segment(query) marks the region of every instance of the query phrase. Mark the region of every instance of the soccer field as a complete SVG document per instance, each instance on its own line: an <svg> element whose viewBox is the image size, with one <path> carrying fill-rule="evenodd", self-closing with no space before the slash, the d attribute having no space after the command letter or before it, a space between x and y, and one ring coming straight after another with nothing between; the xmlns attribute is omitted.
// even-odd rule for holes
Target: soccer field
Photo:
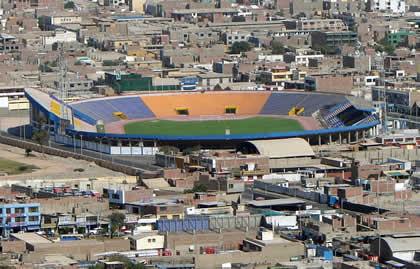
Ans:
<svg viewBox="0 0 420 269"><path fill-rule="evenodd" d="M280 118L266 117L253 117L253 118L234 120L229 120L191 121L180 121L154 120L142 121L126 124L124 127L126 134L162 135L224 135L226 129L230 129L230 134L244 134L267 133L278 132L301 131L305 130L297 120Z"/></svg>

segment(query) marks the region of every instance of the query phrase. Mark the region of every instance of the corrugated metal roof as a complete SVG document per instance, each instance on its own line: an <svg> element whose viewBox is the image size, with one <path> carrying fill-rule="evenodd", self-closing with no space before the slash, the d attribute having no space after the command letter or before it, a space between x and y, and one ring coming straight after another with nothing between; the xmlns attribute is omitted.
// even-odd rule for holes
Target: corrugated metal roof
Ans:
<svg viewBox="0 0 420 269"><path fill-rule="evenodd" d="M388 245L394 254L396 252L411 251L419 251L420 249L420 237L399 238L385 237L383 238L382 238Z"/></svg>
<svg viewBox="0 0 420 269"><path fill-rule="evenodd" d="M274 158L300 157L301 156L313 156L315 155L311 147L307 141L302 138L290 138L286 139L282 139L260 140L251 140L244 143L250 143L254 145L257 149L260 154Z"/></svg>

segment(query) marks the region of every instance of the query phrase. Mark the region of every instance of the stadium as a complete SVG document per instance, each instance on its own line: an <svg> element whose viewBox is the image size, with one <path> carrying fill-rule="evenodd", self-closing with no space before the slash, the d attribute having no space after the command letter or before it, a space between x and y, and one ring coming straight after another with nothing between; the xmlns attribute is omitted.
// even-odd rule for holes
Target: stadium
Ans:
<svg viewBox="0 0 420 269"><path fill-rule="evenodd" d="M78 148L88 149L109 154L130 155L150 155L157 151L158 147L165 145L175 146L182 149L198 146L202 148L234 148L242 142L253 140L277 139L299 137L304 139L312 145L331 143L350 143L376 134L378 121L373 109L361 104L353 97L342 95L305 92L237 91L213 91L161 92L134 94L86 99L66 104L54 96L39 89L27 88L24 93L30 102L31 124L33 128L47 128L55 142Z"/></svg>

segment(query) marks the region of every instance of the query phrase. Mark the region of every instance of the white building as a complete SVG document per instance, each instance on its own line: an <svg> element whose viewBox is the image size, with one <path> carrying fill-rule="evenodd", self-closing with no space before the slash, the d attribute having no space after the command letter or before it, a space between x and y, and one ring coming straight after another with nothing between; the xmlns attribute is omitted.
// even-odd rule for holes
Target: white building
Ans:
<svg viewBox="0 0 420 269"><path fill-rule="evenodd" d="M48 17L50 26L51 25L58 25L69 24L80 23L82 22L82 18L78 15L73 13L68 12L70 13L64 13L58 14L51 16Z"/></svg>
<svg viewBox="0 0 420 269"><path fill-rule="evenodd" d="M54 35L44 36L42 38L42 43L44 47L47 46L51 45L57 42L77 42L77 35L75 32L67 31L62 29L58 29L52 34Z"/></svg>
<svg viewBox="0 0 420 269"><path fill-rule="evenodd" d="M405 13L405 0L371 0L371 9L373 10L390 12L397 13Z"/></svg>
<svg viewBox="0 0 420 269"><path fill-rule="evenodd" d="M133 250L139 251L144 250L159 250L164 248L164 244L165 240L164 235L160 235L156 233L142 233L142 234L135 236L131 236L129 237L130 243L130 249Z"/></svg>

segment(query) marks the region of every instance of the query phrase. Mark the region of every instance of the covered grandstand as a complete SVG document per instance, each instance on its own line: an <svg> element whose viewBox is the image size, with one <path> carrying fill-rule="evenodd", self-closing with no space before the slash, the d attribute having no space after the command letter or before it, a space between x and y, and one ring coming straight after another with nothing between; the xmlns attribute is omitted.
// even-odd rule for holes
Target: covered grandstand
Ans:
<svg viewBox="0 0 420 269"><path fill-rule="evenodd" d="M355 102L343 95L301 92L234 91L181 92L143 94L95 98L65 104L49 94L36 89L29 88L24 91L31 104L31 125L38 129L42 118L47 123L53 139L57 142L112 154L125 154L129 155L144 154L143 148L149 148L145 151L150 154L160 145L175 145L182 148L193 146L198 144L203 147L227 147L231 148L244 141L301 137L311 144L336 143L349 143L376 133L376 126L379 122L371 109L359 108ZM187 120L197 117L232 117L232 115L243 116L279 116L316 121L321 128L306 128L302 131L280 132L254 132L246 134L194 135L174 135L129 134L106 131L113 125L149 119L160 119L169 117ZM67 115L60 115L65 111Z"/></svg>

